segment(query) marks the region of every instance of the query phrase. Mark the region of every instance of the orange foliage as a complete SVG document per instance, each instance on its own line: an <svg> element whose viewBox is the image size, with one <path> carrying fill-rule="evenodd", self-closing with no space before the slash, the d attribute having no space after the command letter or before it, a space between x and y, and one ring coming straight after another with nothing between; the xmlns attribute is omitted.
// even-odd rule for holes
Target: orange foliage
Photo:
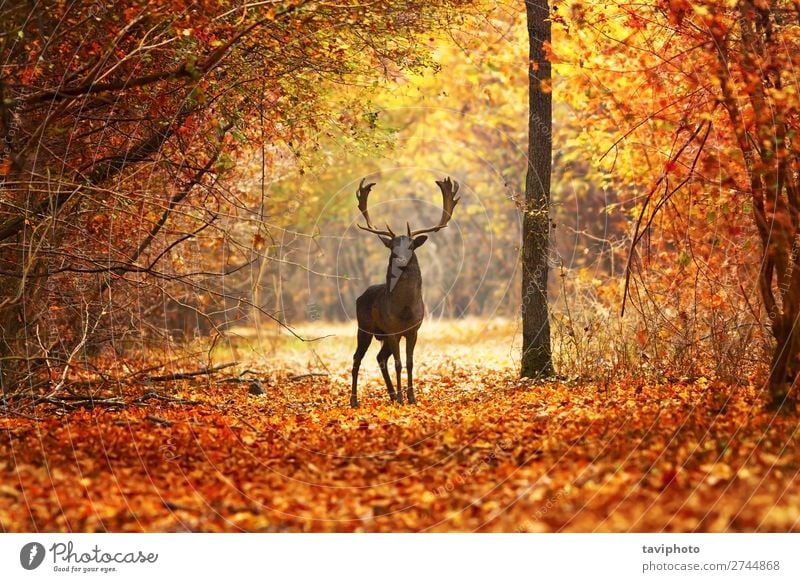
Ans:
<svg viewBox="0 0 800 582"><path fill-rule="evenodd" d="M422 329L418 406L390 405L375 365L364 365L362 408L351 410L347 404L349 342L333 339L322 348L333 374L295 379L298 354L283 353L258 375L266 395L253 396L246 383L198 380L146 386L135 382L96 394L115 399L88 409L88 403L56 416L46 403L32 411L40 420L19 417L0 420L0 527L5 531L477 531L781 531L797 529L800 499L796 483L797 451L783 446L793 438L794 421L762 412L758 392L749 385L725 386L701 378L673 384L538 384L518 381L507 369L507 350L495 332L455 326L451 333L462 338L448 349L430 337L438 328ZM472 354L484 364L470 364L462 353Z"/></svg>

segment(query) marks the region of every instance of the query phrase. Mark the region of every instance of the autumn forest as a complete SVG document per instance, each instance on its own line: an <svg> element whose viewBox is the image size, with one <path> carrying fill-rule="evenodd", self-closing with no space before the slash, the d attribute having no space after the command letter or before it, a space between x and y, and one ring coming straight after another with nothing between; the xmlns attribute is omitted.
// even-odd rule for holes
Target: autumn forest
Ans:
<svg viewBox="0 0 800 582"><path fill-rule="evenodd" d="M800 532L800 392L800 81L800 3L790 0L387 0L383 2L294 0L90 0L31 2L0 0L0 532Z"/></svg>

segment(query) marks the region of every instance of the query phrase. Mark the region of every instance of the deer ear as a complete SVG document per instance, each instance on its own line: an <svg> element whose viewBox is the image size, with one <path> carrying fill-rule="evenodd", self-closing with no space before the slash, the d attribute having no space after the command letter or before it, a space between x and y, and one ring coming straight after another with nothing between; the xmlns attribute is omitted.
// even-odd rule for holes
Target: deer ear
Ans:
<svg viewBox="0 0 800 582"><path fill-rule="evenodd" d="M392 240L386 237L380 236L379 237L379 238L384 245L388 248L392 249Z"/></svg>
<svg viewBox="0 0 800 582"><path fill-rule="evenodd" d="M425 235L421 235L413 239L414 248L418 248L424 244L427 240L429 238Z"/></svg>

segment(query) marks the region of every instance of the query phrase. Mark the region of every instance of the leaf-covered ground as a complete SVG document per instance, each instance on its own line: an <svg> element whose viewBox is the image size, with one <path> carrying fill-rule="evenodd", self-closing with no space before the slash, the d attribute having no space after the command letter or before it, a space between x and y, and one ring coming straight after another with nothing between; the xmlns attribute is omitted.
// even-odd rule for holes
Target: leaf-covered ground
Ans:
<svg viewBox="0 0 800 582"><path fill-rule="evenodd" d="M9 416L0 420L0 525L3 531L656 531L800 531L800 488L796 420L763 412L756 388L700 379L678 384L539 384L517 381L512 370L511 325L464 323L456 327L430 326L418 347L419 406L390 405L371 350L362 369L361 409L348 408L351 336L349 328L333 328L337 336L308 346L236 347L238 357L260 354L250 369L255 370L266 395L251 395L249 382L225 382L226 371L212 377L169 383L133 383L97 394L119 399L124 405L82 406L58 413L47 403L25 413L42 419ZM290 378L310 371L324 372L323 364L331 375Z"/></svg>

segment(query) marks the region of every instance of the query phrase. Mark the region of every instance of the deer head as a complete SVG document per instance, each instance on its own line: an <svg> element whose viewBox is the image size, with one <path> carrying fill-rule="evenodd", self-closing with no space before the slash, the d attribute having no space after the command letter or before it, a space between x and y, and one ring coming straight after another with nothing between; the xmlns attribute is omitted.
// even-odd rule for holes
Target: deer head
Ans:
<svg viewBox="0 0 800 582"><path fill-rule="evenodd" d="M384 245L392 251L390 267L393 276L390 285L390 291L392 290L400 273L410 264L414 256L414 251L425 243L428 237L424 233L435 232L447 226L453 211L460 198L455 198L459 188L458 182L452 181L449 177L436 182L442 192L442 213L439 223L434 226L417 230L412 230L407 221L407 234L396 235L387 224L385 230L375 228L370 219L368 207L368 197L375 183L365 183L365 179L361 180L357 193L358 205L360 211L366 221L367 226L357 225L363 230L376 234Z"/></svg>

